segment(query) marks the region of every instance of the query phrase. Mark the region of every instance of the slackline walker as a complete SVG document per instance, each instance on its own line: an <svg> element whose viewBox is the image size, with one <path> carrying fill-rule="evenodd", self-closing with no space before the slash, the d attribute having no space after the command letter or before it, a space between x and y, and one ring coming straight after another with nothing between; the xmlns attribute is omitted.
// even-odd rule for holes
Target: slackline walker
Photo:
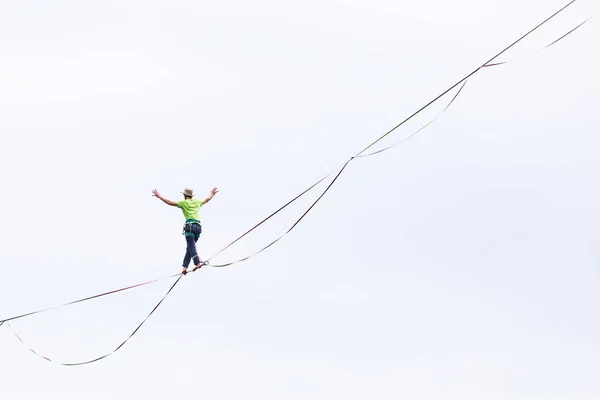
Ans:
<svg viewBox="0 0 600 400"><path fill-rule="evenodd" d="M214 187L210 192L209 196L202 200L193 199L194 195L193 189L186 187L182 193L185 199L177 202L168 199L163 196L154 188L153 195L168 205L177 207L181 209L186 220L183 229L182 233L185 237L187 245L182 267L183 267L181 274L185 275L189 264L192 259L195 266L192 271L192 273L207 263L201 260L197 251L196 244L202 231L202 227L200 219L200 208L211 200L219 190Z"/></svg>

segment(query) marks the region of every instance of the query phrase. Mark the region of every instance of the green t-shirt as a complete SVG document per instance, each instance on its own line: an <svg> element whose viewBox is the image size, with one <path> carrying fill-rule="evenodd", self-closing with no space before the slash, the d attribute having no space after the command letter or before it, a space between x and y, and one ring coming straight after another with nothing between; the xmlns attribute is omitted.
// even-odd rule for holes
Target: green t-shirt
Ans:
<svg viewBox="0 0 600 400"><path fill-rule="evenodd" d="M203 204L203 200L188 199L178 201L177 206L182 209L184 216L186 220L191 220L200 221L199 212L200 208Z"/></svg>

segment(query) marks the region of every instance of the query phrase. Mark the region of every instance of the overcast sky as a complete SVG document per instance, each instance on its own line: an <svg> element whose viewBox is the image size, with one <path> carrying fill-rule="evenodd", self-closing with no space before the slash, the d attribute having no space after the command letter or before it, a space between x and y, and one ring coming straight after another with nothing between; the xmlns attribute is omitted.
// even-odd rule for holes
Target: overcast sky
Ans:
<svg viewBox="0 0 600 400"><path fill-rule="evenodd" d="M600 324L596 315L600 297L600 191L598 187L600 135L599 23L596 18L546 52L475 74L451 108L431 126L403 145L374 157L353 161L327 195L290 235L262 254L227 269L207 268L185 277L149 321L121 351L100 362L83 367L65 368L38 358L21 345L6 326L0 328L0 397L8 399L160 399L186 396L209 399L506 399L583 400L600 398ZM179 272L185 249L182 212L151 197L152 188L177 201L184 187L193 187L202 199L216 185L221 192L200 211L204 229L197 248L207 258L565 4L563 0L426 0L407 2L381 0L227 1L55 1L0 0L0 319L104 291ZM169 281L13 322L13 329L41 353L60 362L80 362L109 352L130 334L174 281ZM500 59L511 60L537 51L597 11L594 0L581 0ZM253 252L284 232L316 197L324 184L213 261L226 262ZM382 146L404 138L437 114L450 99L448 95L388 138Z"/></svg>

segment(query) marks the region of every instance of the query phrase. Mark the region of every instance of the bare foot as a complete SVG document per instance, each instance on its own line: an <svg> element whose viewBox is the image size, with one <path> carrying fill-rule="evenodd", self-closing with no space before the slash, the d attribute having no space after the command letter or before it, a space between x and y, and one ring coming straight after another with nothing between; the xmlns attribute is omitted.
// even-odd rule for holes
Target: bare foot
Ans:
<svg viewBox="0 0 600 400"><path fill-rule="evenodd" d="M187 267L184 267L182 270L181 274L186 275L187 273Z"/></svg>
<svg viewBox="0 0 600 400"><path fill-rule="evenodd" d="M197 264L196 265L193 269L192 272L196 271L196 270L201 268L204 264L205 266L205 262L202 261Z"/></svg>

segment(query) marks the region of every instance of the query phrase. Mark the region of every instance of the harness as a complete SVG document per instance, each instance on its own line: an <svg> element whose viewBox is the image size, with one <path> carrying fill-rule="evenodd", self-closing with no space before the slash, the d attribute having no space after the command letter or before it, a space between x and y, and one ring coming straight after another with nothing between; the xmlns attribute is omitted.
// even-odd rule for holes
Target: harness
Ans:
<svg viewBox="0 0 600 400"><path fill-rule="evenodd" d="M202 230L201 222L200 221L192 220L187 220L183 226L182 235L189 236L195 235L196 234L200 234Z"/></svg>

